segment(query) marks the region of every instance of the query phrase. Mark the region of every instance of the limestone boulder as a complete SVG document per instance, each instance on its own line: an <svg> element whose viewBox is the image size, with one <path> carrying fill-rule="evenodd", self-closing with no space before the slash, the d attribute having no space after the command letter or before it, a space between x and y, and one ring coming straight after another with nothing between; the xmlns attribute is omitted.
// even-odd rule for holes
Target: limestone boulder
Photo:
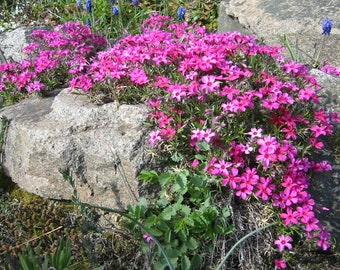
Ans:
<svg viewBox="0 0 340 270"><path fill-rule="evenodd" d="M122 105L118 106L114 103L98 106L89 102L86 96L69 92L67 88L54 97L42 98L32 98L0 110L0 116L7 125L2 148L2 164L6 173L17 184L29 192L45 197L56 199L71 199L73 190L68 182L64 180L63 175L71 176L75 183L79 198L84 202L96 205L114 208L125 208L128 204L137 202L139 196L137 176L140 171L148 162L146 151L144 123L147 117L147 108L143 105Z"/></svg>
<svg viewBox="0 0 340 270"><path fill-rule="evenodd" d="M219 14L218 31L223 32L236 30L245 33L249 33L263 39L266 44L275 45L283 45L280 37L286 34L290 41L292 49L301 62L306 63L312 62L321 47L320 60L327 58L329 64L336 66L340 66L340 48L339 44L340 32L339 24L340 20L340 4L339 0L334 1L318 0L306 0L296 1L286 0L278 1L256 0L222 0L220 5ZM322 21L329 16L333 21L333 27L330 35L323 42L322 29Z"/></svg>

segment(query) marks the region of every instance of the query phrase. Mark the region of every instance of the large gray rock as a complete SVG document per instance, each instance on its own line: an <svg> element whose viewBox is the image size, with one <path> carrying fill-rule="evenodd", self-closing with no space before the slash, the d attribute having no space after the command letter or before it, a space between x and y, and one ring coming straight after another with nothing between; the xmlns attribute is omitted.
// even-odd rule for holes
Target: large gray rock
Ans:
<svg viewBox="0 0 340 270"><path fill-rule="evenodd" d="M0 36L0 63L11 59L15 61L20 61L28 57L23 51L22 52L23 47L27 46L32 40L30 36L33 31L37 29L52 29L52 27L45 25L45 26L42 25L38 26L21 26L14 29L4 31Z"/></svg>
<svg viewBox="0 0 340 270"><path fill-rule="evenodd" d="M340 0L331 1L321 0L303 0L299 1L287 0L278 1L258 0L222 0L220 6L218 31L223 32L236 30L245 33L251 33L255 35L259 38L263 38L265 43L272 45L282 45L280 36L286 34L291 42L292 48L302 63L313 62L312 58L321 46L322 40L322 21L327 17L332 18L334 24L330 35L325 39L325 43L320 54L320 60L328 58L330 64L340 66L340 48L339 44L340 34L339 24L340 20Z"/></svg>
<svg viewBox="0 0 340 270"><path fill-rule="evenodd" d="M77 95L69 92L65 88L56 97L44 98L32 98L1 110L0 116L8 122L2 150L2 163L6 173L21 187L30 192L45 197L57 199L71 199L73 191L70 186L63 178L63 174L71 175L74 180L81 201L96 205L117 208L125 208L128 204L137 202L138 196L138 184L136 178L139 172L147 162L146 152L144 148L145 136L144 122L147 118L146 107L142 105L124 105L118 106L113 103L98 106L88 102L87 98L83 95Z"/></svg>

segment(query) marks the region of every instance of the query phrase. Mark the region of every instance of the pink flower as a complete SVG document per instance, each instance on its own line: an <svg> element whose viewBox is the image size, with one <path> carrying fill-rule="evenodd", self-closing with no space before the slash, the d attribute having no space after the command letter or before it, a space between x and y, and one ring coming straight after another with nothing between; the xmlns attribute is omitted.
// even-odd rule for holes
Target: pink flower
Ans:
<svg viewBox="0 0 340 270"><path fill-rule="evenodd" d="M315 138L319 137L321 135L325 135L327 134L325 130L326 130L327 126L321 126L315 125L311 127L310 130L313 131L314 135Z"/></svg>
<svg viewBox="0 0 340 270"><path fill-rule="evenodd" d="M277 270L286 268L286 262L284 258L280 258L282 259L276 260L275 259L274 263L276 267Z"/></svg>
<svg viewBox="0 0 340 270"><path fill-rule="evenodd" d="M28 85L26 89L28 93L35 92L40 92L45 86L44 84L38 81L33 81L32 83L28 84Z"/></svg>
<svg viewBox="0 0 340 270"><path fill-rule="evenodd" d="M212 138L216 136L216 133L211 131L211 129L206 129L208 130L204 131L203 135L203 139L207 142L209 143L210 142Z"/></svg>
<svg viewBox="0 0 340 270"><path fill-rule="evenodd" d="M253 186L249 185L248 185L245 183L241 183L237 188L236 196L238 196L242 198L244 200L246 199L248 195L252 194Z"/></svg>
<svg viewBox="0 0 340 270"><path fill-rule="evenodd" d="M149 81L149 80L144 70L143 69L135 68L135 70L134 68L130 74L129 73L131 81L135 83L137 85L143 85L148 83Z"/></svg>
<svg viewBox="0 0 340 270"><path fill-rule="evenodd" d="M297 224L298 224L298 220L295 218L299 216L299 213L295 211L291 211L293 210L291 208L287 208L286 211L286 213L281 213L280 216L281 218L285 219L284 223L287 227L290 223Z"/></svg>
<svg viewBox="0 0 340 270"><path fill-rule="evenodd" d="M266 177L261 177L260 179L260 183L257 184L257 187L258 189L255 194L257 196L261 196L262 200L266 201L267 200L269 199L269 196L271 196L274 189L275 189L275 185L270 183L272 179L270 177L264 178Z"/></svg>
<svg viewBox="0 0 340 270"><path fill-rule="evenodd" d="M250 132L246 133L247 134L251 136L251 139L257 138L261 138L262 137L262 133L263 129L261 128L257 129L255 128L251 128Z"/></svg>
<svg viewBox="0 0 340 270"><path fill-rule="evenodd" d="M280 235L278 240L275 240L275 245L277 245L280 252L282 252L285 248L292 249L292 245L288 242L292 241L292 238L289 236Z"/></svg>
<svg viewBox="0 0 340 270"><path fill-rule="evenodd" d="M149 135L149 142L151 146L155 146L157 142L157 141L161 141L160 131L158 130L154 131L151 131Z"/></svg>
<svg viewBox="0 0 340 270"><path fill-rule="evenodd" d="M210 93L216 92L220 85L220 82L216 81L216 76L210 75L206 75L201 78L202 85L201 83L200 88L204 90L205 90L205 94Z"/></svg>
<svg viewBox="0 0 340 270"><path fill-rule="evenodd" d="M190 167L193 169L197 167L199 165L199 161L196 159L194 159Z"/></svg>
<svg viewBox="0 0 340 270"><path fill-rule="evenodd" d="M150 243L152 241L152 237L149 235L145 233L144 235L143 233L143 238L145 239L146 243Z"/></svg>

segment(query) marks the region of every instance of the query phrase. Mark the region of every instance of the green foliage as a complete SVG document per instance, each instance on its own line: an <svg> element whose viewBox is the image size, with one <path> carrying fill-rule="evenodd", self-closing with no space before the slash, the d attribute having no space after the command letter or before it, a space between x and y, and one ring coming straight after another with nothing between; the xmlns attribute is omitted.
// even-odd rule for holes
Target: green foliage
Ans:
<svg viewBox="0 0 340 270"><path fill-rule="evenodd" d="M51 269L48 267L53 267L57 270L61 270L78 269L75 265L71 268L73 261L71 250L71 243L70 239L61 238L57 249L55 253L51 254L43 254L40 245L34 250L28 243L27 249L24 251L18 254L20 265L22 270L46 270Z"/></svg>
<svg viewBox="0 0 340 270"><path fill-rule="evenodd" d="M194 173L187 169L170 170L159 174L155 171L141 171L140 180L160 185L159 197L148 202L145 198L141 199L138 205L128 207L129 213L133 218L141 221L152 237L156 236L161 243L167 255L176 269L195 269L201 266L202 262L202 254L210 250L209 240L216 240L218 235L227 235L233 231L230 220L230 212L228 207L219 207L214 201L214 194L208 180L208 176L204 172L198 173ZM154 265L155 269L164 269L167 265L165 260L156 247ZM129 226L130 229L140 234L133 221ZM146 250L149 244L144 244L144 250Z"/></svg>

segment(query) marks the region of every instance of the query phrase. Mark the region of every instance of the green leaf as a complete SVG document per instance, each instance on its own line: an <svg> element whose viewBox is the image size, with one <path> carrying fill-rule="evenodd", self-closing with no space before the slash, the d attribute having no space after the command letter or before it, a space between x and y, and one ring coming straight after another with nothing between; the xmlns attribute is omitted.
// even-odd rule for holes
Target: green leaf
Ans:
<svg viewBox="0 0 340 270"><path fill-rule="evenodd" d="M191 268L189 268L193 270L195 269L199 269L201 267L202 263L202 257L200 255L196 254L195 254L191 260Z"/></svg>
<svg viewBox="0 0 340 270"><path fill-rule="evenodd" d="M161 216L159 217L165 220L169 220L173 217L172 216L176 215L176 211L172 205L170 205L164 209L159 216Z"/></svg>
<svg viewBox="0 0 340 270"><path fill-rule="evenodd" d="M187 175L184 173L179 173L176 178L176 181L182 189L186 188L187 182Z"/></svg>
<svg viewBox="0 0 340 270"><path fill-rule="evenodd" d="M199 142L196 143L196 144L200 151L208 151L210 150L210 146L207 142L203 141Z"/></svg>
<svg viewBox="0 0 340 270"><path fill-rule="evenodd" d="M165 172L167 173L163 173L160 175L158 180L161 186L164 186L172 182L174 178L174 174L171 172Z"/></svg>
<svg viewBox="0 0 340 270"><path fill-rule="evenodd" d="M158 180L158 176L157 172L153 170L151 171L142 170L139 176L138 177L139 180L142 180L146 182L156 183Z"/></svg>
<svg viewBox="0 0 340 270"><path fill-rule="evenodd" d="M189 250L194 250L198 248L199 247L199 243L195 238L191 237L190 237L185 244Z"/></svg>
<svg viewBox="0 0 340 270"><path fill-rule="evenodd" d="M184 159L183 155L177 152L175 153L171 156L171 160L173 160L175 162L180 162Z"/></svg>
<svg viewBox="0 0 340 270"><path fill-rule="evenodd" d="M202 177L197 175L194 175L190 180L191 183L196 187L202 187L204 182Z"/></svg>
<svg viewBox="0 0 340 270"><path fill-rule="evenodd" d="M204 155L197 154L193 157L195 157L195 159L202 161L207 161L208 160L206 156Z"/></svg>
<svg viewBox="0 0 340 270"><path fill-rule="evenodd" d="M181 270L189 270L191 267L191 263L189 259L186 255L183 255L181 258Z"/></svg>

